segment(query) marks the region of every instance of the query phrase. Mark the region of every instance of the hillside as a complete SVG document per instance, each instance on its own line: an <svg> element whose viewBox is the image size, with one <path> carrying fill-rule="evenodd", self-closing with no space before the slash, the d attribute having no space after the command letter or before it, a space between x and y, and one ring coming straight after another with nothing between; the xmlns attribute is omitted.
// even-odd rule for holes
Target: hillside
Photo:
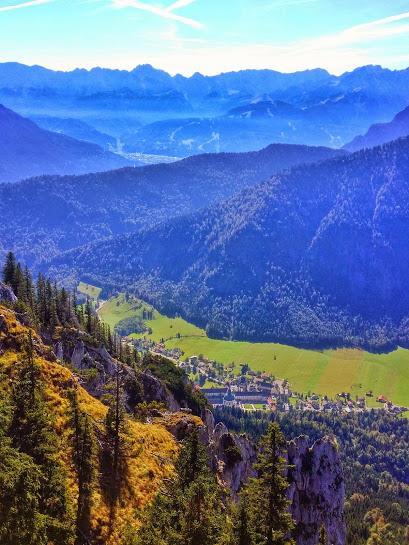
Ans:
<svg viewBox="0 0 409 545"><path fill-rule="evenodd" d="M176 310L203 327L213 336L238 339L273 341L310 347L361 346L376 350L409 345L406 323L409 312L409 299L406 287L409 265L405 250L408 246L408 162L409 142L407 138L373 149L307 166L296 167L199 214L174 220L142 233L99 242L58 257L50 268L61 273L74 270L101 285L137 290L144 298L171 312Z"/></svg>
<svg viewBox="0 0 409 545"><path fill-rule="evenodd" d="M358 136L351 142L345 145L344 149L353 152L365 148L374 147L394 140L409 135L409 106L406 109L396 115L393 120L388 123L383 123L372 125L369 129L366 134L362 136Z"/></svg>
<svg viewBox="0 0 409 545"><path fill-rule="evenodd" d="M174 438L164 427L154 424L144 424L129 420L126 432L123 437L129 459L126 491L119 507L113 530L109 529L109 506L107 498L102 491L99 481L95 479L93 492L92 509L90 516L93 543L119 544L127 525L138 525L135 515L135 510L140 510L152 500L163 479L171 475L179 447ZM107 406L88 394L79 382L78 377L56 360L51 350L42 344L39 338L34 335L34 344L36 348L35 361L40 370L40 379L45 385L45 400L47 409L52 416L52 423L58 439L59 455L59 462L63 468L68 495L69 511L75 512L78 492L78 478L75 471L73 442L75 430L71 415L72 411L70 397L75 390L80 410L89 417L97 435L103 436L104 421L107 413ZM9 385L15 378L18 368L25 356L25 347L30 330L20 323L13 312L4 306L0 306L0 344L2 348L0 359L0 387L4 399L8 394ZM99 451L93 453L92 463L98 468ZM157 457L159 451L164 459Z"/></svg>
<svg viewBox="0 0 409 545"><path fill-rule="evenodd" d="M97 145L75 140L75 139L39 128L36 124L29 120L0 105L0 146L1 150L0 161L0 183L11 183L25 178L47 174L77 174L108 170L128 165L127 161L119 156L105 151Z"/></svg>
<svg viewBox="0 0 409 545"><path fill-rule="evenodd" d="M116 139L109 135L99 131L95 128L84 121L73 118L61 118L49 116L31 116L31 119L40 127L46 130L66 135L74 139L93 143L106 150L109 150L116 147Z"/></svg>
<svg viewBox="0 0 409 545"><path fill-rule="evenodd" d="M282 527L274 522L274 531L286 534L294 528L294 543L308 545L317 538L323 526L335 545L344 545L346 534L343 511L345 494L343 473L336 443L327 436L310 444L307 438L299 437L288 444L276 424L271 424L262 442L276 445L267 456L280 462L278 467L266 463L248 437L234 435L222 424L216 424L205 399L189 381L183 370L167 359L146 351L142 353L117 337L96 316L89 302L84 306L76 305L71 293L57 287L41 276L34 285L29 271L23 271L9 254L3 276L9 283L0 283L0 372L0 513L1 517L0 542L33 545L146 545L155 537L161 535L163 545L187 544L222 545L227 537L232 545L240 545L234 529L237 518L235 504L244 485L249 494L263 494L267 489L254 471L256 459L265 465L270 479L280 479L268 512L263 506L259 512L272 520L278 509L283 513ZM259 532L258 515L255 523L249 523L249 532ZM260 508L256 501L245 507L253 518L253 506ZM38 333L25 323L35 322ZM286 454L289 464L277 454Z"/></svg>
<svg viewBox="0 0 409 545"><path fill-rule="evenodd" d="M132 233L143 227L150 227L164 220L190 213L220 201L282 170L299 164L311 162L346 153L328 148L314 148L303 146L272 145L260 151L240 154L213 154L196 156L173 164L163 164L74 177L44 177L28 180L21 183L0 186L0 214L3 219L0 225L0 253L12 249L26 262L30 264L88 242L126 233Z"/></svg>

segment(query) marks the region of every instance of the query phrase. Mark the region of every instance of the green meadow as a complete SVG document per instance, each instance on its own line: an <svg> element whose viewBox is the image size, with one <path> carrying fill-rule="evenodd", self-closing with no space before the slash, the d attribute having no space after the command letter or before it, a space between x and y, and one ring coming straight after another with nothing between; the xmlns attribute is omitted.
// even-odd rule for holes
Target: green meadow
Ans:
<svg viewBox="0 0 409 545"><path fill-rule="evenodd" d="M397 404L409 406L409 351L402 348L387 354L373 354L360 350L350 349L328 350L321 351L300 349L275 343L256 343L210 339L206 336L205 331L180 318L168 318L146 304L127 303L122 295L107 301L99 311L100 317L112 327L124 318L141 314L143 308L153 309L153 319L145 322L151 329L153 334L145 336L159 342L164 337L168 348L179 347L188 356L202 354L209 359L213 359L225 364L234 362L236 372L240 371L240 364L246 362L254 371L265 371L278 377L288 379L294 391L305 393L311 392L332 397L343 391L350 392L352 396L363 396L369 390L373 390L374 398L366 398L374 406L380 406L374 399L379 395L383 395Z"/></svg>
<svg viewBox="0 0 409 545"><path fill-rule="evenodd" d="M102 290L101 288L88 284L84 282L80 282L77 288L77 291L85 295L91 299L97 300L99 297Z"/></svg>

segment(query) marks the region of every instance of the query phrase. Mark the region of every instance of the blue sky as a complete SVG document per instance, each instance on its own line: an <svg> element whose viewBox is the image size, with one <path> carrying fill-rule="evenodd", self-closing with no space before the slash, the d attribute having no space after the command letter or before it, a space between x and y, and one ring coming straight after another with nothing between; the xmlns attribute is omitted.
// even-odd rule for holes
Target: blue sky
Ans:
<svg viewBox="0 0 409 545"><path fill-rule="evenodd" d="M141 63L150 63L173 74L178 72L188 74L198 71L208 74L245 68L270 68L287 72L320 66L334 73L340 73L360 65L379 64L393 68L409 67L409 0L243 0L0 0L0 61L17 61L29 64L39 64L56 69L99 66L130 69Z"/></svg>

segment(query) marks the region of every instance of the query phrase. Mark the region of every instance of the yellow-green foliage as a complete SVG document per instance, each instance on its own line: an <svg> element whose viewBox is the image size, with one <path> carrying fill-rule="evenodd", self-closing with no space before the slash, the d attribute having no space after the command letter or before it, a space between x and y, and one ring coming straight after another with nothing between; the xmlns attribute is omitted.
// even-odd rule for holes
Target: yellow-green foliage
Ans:
<svg viewBox="0 0 409 545"><path fill-rule="evenodd" d="M112 533L108 532L109 508L101 491L98 478L96 477L93 498L92 523L99 542L108 545L119 545L125 527L129 525L138 526L138 514L153 498L163 479L172 474L179 447L174 438L164 426L159 424L145 424L129 420L124 440L129 470ZM70 416L70 403L68 393L72 388L76 389L80 409L88 415L96 428L103 429L103 424L107 409L102 403L91 396L80 386L75 376L66 368L51 358L47 359L39 354L43 352L46 356L50 353L33 332L34 342L37 354L35 360L41 369L42 378L46 386L45 392L47 405L54 418L55 429L61 441L61 460L66 468L68 488L74 511L77 494L76 474L74 469L72 444L73 432ZM3 392L9 388L17 362L22 359L23 345L28 335L28 328L20 325L12 311L0 306L0 314L6 318L8 332L0 332L0 342L5 344L6 350L0 357L0 388ZM95 452L94 467L99 468L99 452Z"/></svg>

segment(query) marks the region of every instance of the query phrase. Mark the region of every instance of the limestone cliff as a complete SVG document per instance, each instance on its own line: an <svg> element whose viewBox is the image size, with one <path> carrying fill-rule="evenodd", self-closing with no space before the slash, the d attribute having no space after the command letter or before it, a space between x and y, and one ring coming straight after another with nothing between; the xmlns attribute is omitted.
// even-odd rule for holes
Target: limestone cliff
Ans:
<svg viewBox="0 0 409 545"><path fill-rule="evenodd" d="M296 537L298 545L317 545L321 526L325 527L329 545L344 545L346 538L346 529L344 517L344 511L345 487L341 463L336 443L329 436L316 441L310 448L307 437L303 436L288 443L288 460L290 468L288 478L290 485L288 494L291 501L291 512L296 523Z"/></svg>
<svg viewBox="0 0 409 545"><path fill-rule="evenodd" d="M287 456L289 467L287 478L290 484L288 495L291 513L296 524L295 533L297 545L317 545L321 527L325 527L328 537L328 545L345 545L346 529L344 515L345 488L341 462L336 444L330 437L324 437L310 446L307 437L302 436L288 443ZM231 491L232 496L236 497L241 488L255 473L253 467L256 457L255 445L244 435L231 434L223 423L215 425L213 416L208 410L204 416L209 444L214 466L220 480L226 488Z"/></svg>
<svg viewBox="0 0 409 545"><path fill-rule="evenodd" d="M147 370L136 373L134 369L119 363L108 352L104 346L94 346L87 340L85 335L77 331L71 331L70 333L66 332L54 346L54 351L57 359L67 362L80 374L79 379L83 387L94 397L99 398L105 394L105 385L115 377L118 365L120 366L127 407L130 411L139 400L136 389L138 383L142 388L143 400L149 402L155 401L165 404L170 411L178 411L181 407L170 391L160 380Z"/></svg>

